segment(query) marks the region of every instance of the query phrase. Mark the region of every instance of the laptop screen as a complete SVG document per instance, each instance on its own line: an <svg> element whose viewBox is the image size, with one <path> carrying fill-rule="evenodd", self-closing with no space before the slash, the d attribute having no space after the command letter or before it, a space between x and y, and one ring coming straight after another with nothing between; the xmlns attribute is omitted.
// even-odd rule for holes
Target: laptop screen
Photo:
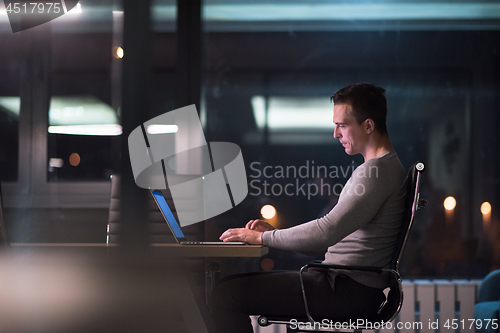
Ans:
<svg viewBox="0 0 500 333"><path fill-rule="evenodd" d="M169 225L176 238L179 239L185 238L185 236L182 231L171 210L166 201L166 200L161 192L157 191L152 191L152 193L161 210Z"/></svg>

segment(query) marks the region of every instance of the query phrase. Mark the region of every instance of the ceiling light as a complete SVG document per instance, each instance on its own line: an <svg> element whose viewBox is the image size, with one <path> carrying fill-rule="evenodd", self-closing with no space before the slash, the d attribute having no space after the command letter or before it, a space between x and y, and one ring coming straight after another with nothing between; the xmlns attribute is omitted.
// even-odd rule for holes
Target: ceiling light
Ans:
<svg viewBox="0 0 500 333"><path fill-rule="evenodd" d="M61 134L82 135L105 136L116 136L122 134L122 127L117 124L105 124L103 125L96 124L92 125L79 125L57 126L48 126L48 132L54 134Z"/></svg>
<svg viewBox="0 0 500 333"><path fill-rule="evenodd" d="M205 9L205 19L213 21L318 21L361 20L404 20L475 19L500 19L500 4L487 2L479 3L394 3L340 3L322 4L300 3L281 5L283 4L266 4L262 3L246 4L219 4L207 5Z"/></svg>
<svg viewBox="0 0 500 333"><path fill-rule="evenodd" d="M160 134L177 133L178 131L178 126L176 125L156 124L152 124L147 127L146 131L150 134Z"/></svg>

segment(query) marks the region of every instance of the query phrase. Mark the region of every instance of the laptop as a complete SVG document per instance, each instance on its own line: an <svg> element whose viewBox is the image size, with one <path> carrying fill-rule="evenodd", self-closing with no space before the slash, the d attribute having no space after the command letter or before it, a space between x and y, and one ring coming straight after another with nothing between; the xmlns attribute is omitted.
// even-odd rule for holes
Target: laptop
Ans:
<svg viewBox="0 0 500 333"><path fill-rule="evenodd" d="M185 245L248 245L244 242L234 242L212 241L189 241L187 240L171 210L166 200L161 191L157 190L150 190L151 193L173 235L178 244Z"/></svg>

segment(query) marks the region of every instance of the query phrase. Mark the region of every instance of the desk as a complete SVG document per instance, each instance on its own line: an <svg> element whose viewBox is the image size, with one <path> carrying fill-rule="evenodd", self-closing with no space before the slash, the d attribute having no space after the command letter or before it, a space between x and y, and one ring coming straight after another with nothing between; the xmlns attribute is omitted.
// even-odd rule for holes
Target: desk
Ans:
<svg viewBox="0 0 500 333"><path fill-rule="evenodd" d="M119 332L124 333L186 332L199 333L208 333L204 301L200 302L199 291L190 284L189 274L186 270L183 258L202 257L259 257L267 253L268 249L262 246L228 246L159 244L149 247L146 253L124 253L119 246L102 244L23 244L17 243L0 255L0 332L30 332L41 331L55 333Z"/></svg>
<svg viewBox="0 0 500 333"><path fill-rule="evenodd" d="M154 255L162 255L180 257L260 257L268 253L268 248L261 245L191 245L169 244L152 244L148 251ZM108 253L119 249L118 244L90 243L12 243L11 246L16 249L37 249L42 251L47 250L59 250L72 251L76 250L85 251L86 248L89 251L101 251L105 248Z"/></svg>

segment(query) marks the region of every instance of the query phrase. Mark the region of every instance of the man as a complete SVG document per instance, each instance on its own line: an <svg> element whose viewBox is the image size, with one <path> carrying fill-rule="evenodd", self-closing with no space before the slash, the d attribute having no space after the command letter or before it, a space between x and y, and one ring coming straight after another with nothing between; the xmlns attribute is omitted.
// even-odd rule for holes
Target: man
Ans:
<svg viewBox="0 0 500 333"><path fill-rule="evenodd" d="M388 267L397 237L404 209L406 174L391 144L386 127L387 106L383 88L363 83L348 86L336 92L331 98L333 104L334 138L338 139L349 155L362 154L365 162L355 170L341 192L337 205L324 217L286 229L279 230L262 220L250 220L244 228L228 229L219 238L224 241L244 241L250 244L260 244L281 249L297 251L311 251L328 248L324 262L347 265ZM248 315L288 316L305 317L305 310L302 298L298 272L267 272L239 275L229 278L221 282L214 292L214 316L220 332L253 332ZM366 272L309 269L303 276L311 315L318 320L325 318L334 318L340 321L359 318L370 319L378 310L385 298L383 291L387 286L387 276Z"/></svg>

